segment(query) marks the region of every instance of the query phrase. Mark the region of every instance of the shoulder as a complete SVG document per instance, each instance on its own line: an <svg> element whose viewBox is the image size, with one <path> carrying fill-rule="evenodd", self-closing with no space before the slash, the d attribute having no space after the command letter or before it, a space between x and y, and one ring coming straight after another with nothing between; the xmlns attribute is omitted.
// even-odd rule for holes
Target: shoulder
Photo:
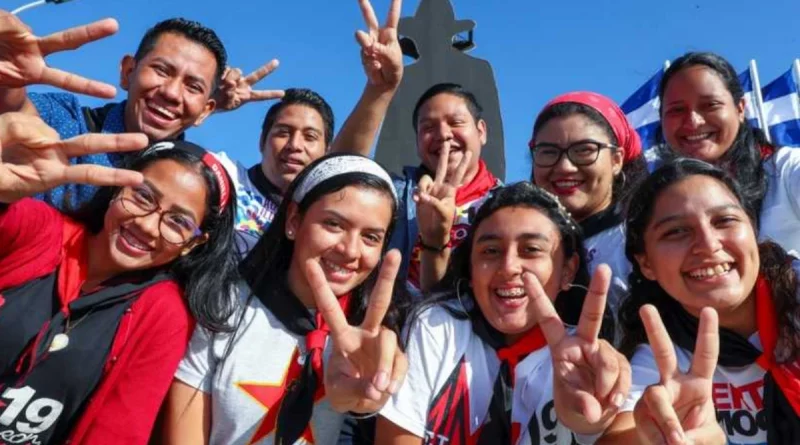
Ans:
<svg viewBox="0 0 800 445"><path fill-rule="evenodd" d="M175 329L188 330L193 324L193 318L184 299L184 294L183 290L177 282L173 280L165 280L152 285L144 290L137 300L132 306L132 309L143 314L145 319L149 320L154 324L159 324L163 323Z"/></svg>

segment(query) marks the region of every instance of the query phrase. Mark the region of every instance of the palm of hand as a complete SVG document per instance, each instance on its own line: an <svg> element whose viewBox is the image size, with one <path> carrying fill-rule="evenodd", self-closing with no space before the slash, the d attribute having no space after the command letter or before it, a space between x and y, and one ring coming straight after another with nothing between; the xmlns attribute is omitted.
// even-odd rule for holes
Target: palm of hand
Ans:
<svg viewBox="0 0 800 445"><path fill-rule="evenodd" d="M35 36L21 26L1 26L6 29L0 30L0 84L7 85L11 87L23 87L29 84L38 82L46 66Z"/></svg>

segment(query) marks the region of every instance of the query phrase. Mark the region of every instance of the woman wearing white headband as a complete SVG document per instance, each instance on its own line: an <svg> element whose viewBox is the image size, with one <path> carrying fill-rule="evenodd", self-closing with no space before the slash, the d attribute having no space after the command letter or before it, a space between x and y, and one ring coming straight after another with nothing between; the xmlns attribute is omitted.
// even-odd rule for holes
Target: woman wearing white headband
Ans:
<svg viewBox="0 0 800 445"><path fill-rule="evenodd" d="M407 367L403 353L398 349L396 332L401 324L397 298L391 298L401 256L395 251L385 253L395 217L398 198L388 175L379 165L364 157L348 155L329 155L314 162L293 181L272 225L240 267L245 279L238 296L243 307L234 320L235 331L227 334L211 334L201 328L196 331L190 349L179 368L164 410L163 438L166 443L254 444L336 443L345 412L362 415L376 412L399 387Z"/></svg>

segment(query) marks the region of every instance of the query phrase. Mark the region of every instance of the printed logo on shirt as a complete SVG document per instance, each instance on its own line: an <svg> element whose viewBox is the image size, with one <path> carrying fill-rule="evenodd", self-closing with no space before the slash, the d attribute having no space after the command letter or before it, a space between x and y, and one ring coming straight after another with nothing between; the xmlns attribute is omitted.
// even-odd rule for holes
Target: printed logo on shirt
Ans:
<svg viewBox="0 0 800 445"><path fill-rule="evenodd" d="M528 425L528 432L530 436L530 444L552 444L561 443L559 440L559 425L556 413L554 407L554 401L551 400L543 406L541 410L533 415ZM578 443L574 435L570 433L569 443L577 445Z"/></svg>
<svg viewBox="0 0 800 445"><path fill-rule="evenodd" d="M237 382L236 385L254 401L262 406L267 412L247 445L255 445L275 431L278 412L289 385L299 376L302 370L301 356L298 349L295 349L286 371L281 379L276 382ZM309 424L305 429L299 440L304 440L309 444L315 444L315 439ZM314 397L315 403L325 396L324 385L319 385Z"/></svg>
<svg viewBox="0 0 800 445"><path fill-rule="evenodd" d="M717 419L729 439L729 443L756 444L765 443L767 426L766 421L766 415L763 404L763 389L764 385L763 378L739 385L729 382L717 382L713 383L712 395L717 414Z"/></svg>
<svg viewBox="0 0 800 445"><path fill-rule="evenodd" d="M467 383L466 366L465 358L463 356L445 383L440 391L433 400L429 409L425 434L422 445L453 445L470 443L471 439L470 435L469 390Z"/></svg>
<svg viewBox="0 0 800 445"><path fill-rule="evenodd" d="M63 410L63 404L59 401L47 398L36 398L36 391L28 386L20 388L6 388L0 395L0 444L20 444L41 445L42 443L39 439L39 435L47 430L56 423Z"/></svg>

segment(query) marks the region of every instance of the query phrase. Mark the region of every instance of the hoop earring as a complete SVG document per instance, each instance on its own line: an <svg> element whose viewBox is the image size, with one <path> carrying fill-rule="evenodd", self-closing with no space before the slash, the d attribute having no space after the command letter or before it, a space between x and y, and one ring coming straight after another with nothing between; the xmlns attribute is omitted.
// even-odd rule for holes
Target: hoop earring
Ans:
<svg viewBox="0 0 800 445"><path fill-rule="evenodd" d="M623 172L621 169L620 174L622 177L622 181L620 187L621 189L625 189L624 188L626 184L626 177L624 171Z"/></svg>
<svg viewBox="0 0 800 445"><path fill-rule="evenodd" d="M459 278L459 279L456 284L456 293L461 312L466 316L469 317L469 313L461 298L460 291L461 283L466 279L464 278Z"/></svg>
<svg viewBox="0 0 800 445"><path fill-rule="evenodd" d="M587 292L587 294L589 290L588 287L578 284L570 283L565 286L567 288L562 288L562 291L567 291L572 289L573 288L578 288L583 290Z"/></svg>

